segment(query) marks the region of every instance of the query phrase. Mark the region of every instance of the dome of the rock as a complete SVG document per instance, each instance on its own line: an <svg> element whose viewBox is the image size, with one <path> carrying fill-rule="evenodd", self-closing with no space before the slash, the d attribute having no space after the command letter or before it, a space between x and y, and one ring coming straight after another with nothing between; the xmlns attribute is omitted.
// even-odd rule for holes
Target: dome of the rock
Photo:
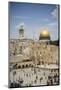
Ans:
<svg viewBox="0 0 61 90"><path fill-rule="evenodd" d="M39 40L46 40L44 39L50 40L50 33L46 30L44 30L40 33Z"/></svg>

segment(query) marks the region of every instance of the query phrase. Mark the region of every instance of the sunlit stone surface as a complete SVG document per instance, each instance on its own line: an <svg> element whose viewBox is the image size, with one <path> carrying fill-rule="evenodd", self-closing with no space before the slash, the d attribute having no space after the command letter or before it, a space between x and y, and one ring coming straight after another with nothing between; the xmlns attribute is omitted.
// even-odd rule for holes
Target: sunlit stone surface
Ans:
<svg viewBox="0 0 61 90"><path fill-rule="evenodd" d="M41 44L38 50L37 47L34 52L32 49L31 47L30 49L30 46L26 49L23 50L23 54L19 54L13 55L10 56L10 80L11 86L14 82L14 86L12 87L16 87L15 84L18 84L18 87L27 86L31 86L46 85L58 85L59 83L59 73L58 69L59 71L58 62L58 47L53 45L50 45L50 50L46 47L45 46L45 50Z"/></svg>
<svg viewBox="0 0 61 90"><path fill-rule="evenodd" d="M48 31L45 31L41 33L39 37L39 40L34 40L25 38L24 39L23 35L20 34L21 38L22 36L23 38L19 39L14 39L10 40L10 59L9 64L10 76L9 74L10 87L15 87L30 86L34 86L49 85L58 85L59 83L59 62L58 58L59 60L58 55L58 45L50 44L50 35ZM21 33L23 34L22 30Z"/></svg>

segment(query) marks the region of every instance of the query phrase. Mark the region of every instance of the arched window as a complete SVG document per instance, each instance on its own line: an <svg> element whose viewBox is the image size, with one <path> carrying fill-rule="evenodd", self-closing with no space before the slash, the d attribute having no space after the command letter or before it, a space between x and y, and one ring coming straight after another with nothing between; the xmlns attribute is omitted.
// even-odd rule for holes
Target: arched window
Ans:
<svg viewBox="0 0 61 90"><path fill-rule="evenodd" d="M23 68L26 66L22 65L22 69Z"/></svg>
<svg viewBox="0 0 61 90"><path fill-rule="evenodd" d="M42 65L44 65L44 62L42 60Z"/></svg>
<svg viewBox="0 0 61 90"><path fill-rule="evenodd" d="M20 67L22 66L18 66L18 69L22 68Z"/></svg>
<svg viewBox="0 0 61 90"><path fill-rule="evenodd" d="M28 67L28 64L26 64L26 67Z"/></svg>

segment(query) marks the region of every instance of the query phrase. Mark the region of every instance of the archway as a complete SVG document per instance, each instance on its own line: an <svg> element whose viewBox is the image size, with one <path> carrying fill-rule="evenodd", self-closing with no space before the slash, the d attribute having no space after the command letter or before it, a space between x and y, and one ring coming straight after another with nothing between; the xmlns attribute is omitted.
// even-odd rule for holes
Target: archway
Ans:
<svg viewBox="0 0 61 90"><path fill-rule="evenodd" d="M26 66L22 65L22 69L23 68Z"/></svg>
<svg viewBox="0 0 61 90"><path fill-rule="evenodd" d="M28 64L26 64L26 69L28 66Z"/></svg>
<svg viewBox="0 0 61 90"><path fill-rule="evenodd" d="M18 68L19 69L22 67L19 65Z"/></svg>

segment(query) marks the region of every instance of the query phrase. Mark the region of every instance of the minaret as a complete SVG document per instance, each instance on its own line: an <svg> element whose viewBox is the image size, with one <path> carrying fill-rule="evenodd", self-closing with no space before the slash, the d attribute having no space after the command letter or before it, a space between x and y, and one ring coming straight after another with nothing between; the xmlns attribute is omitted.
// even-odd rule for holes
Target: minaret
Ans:
<svg viewBox="0 0 61 90"><path fill-rule="evenodd" d="M23 50L24 46L23 44L24 34L24 25L20 25L19 30L19 40L20 38L19 46L19 53L22 54L23 54Z"/></svg>
<svg viewBox="0 0 61 90"><path fill-rule="evenodd" d="M19 29L19 38L22 39L24 38L24 26L22 24Z"/></svg>

